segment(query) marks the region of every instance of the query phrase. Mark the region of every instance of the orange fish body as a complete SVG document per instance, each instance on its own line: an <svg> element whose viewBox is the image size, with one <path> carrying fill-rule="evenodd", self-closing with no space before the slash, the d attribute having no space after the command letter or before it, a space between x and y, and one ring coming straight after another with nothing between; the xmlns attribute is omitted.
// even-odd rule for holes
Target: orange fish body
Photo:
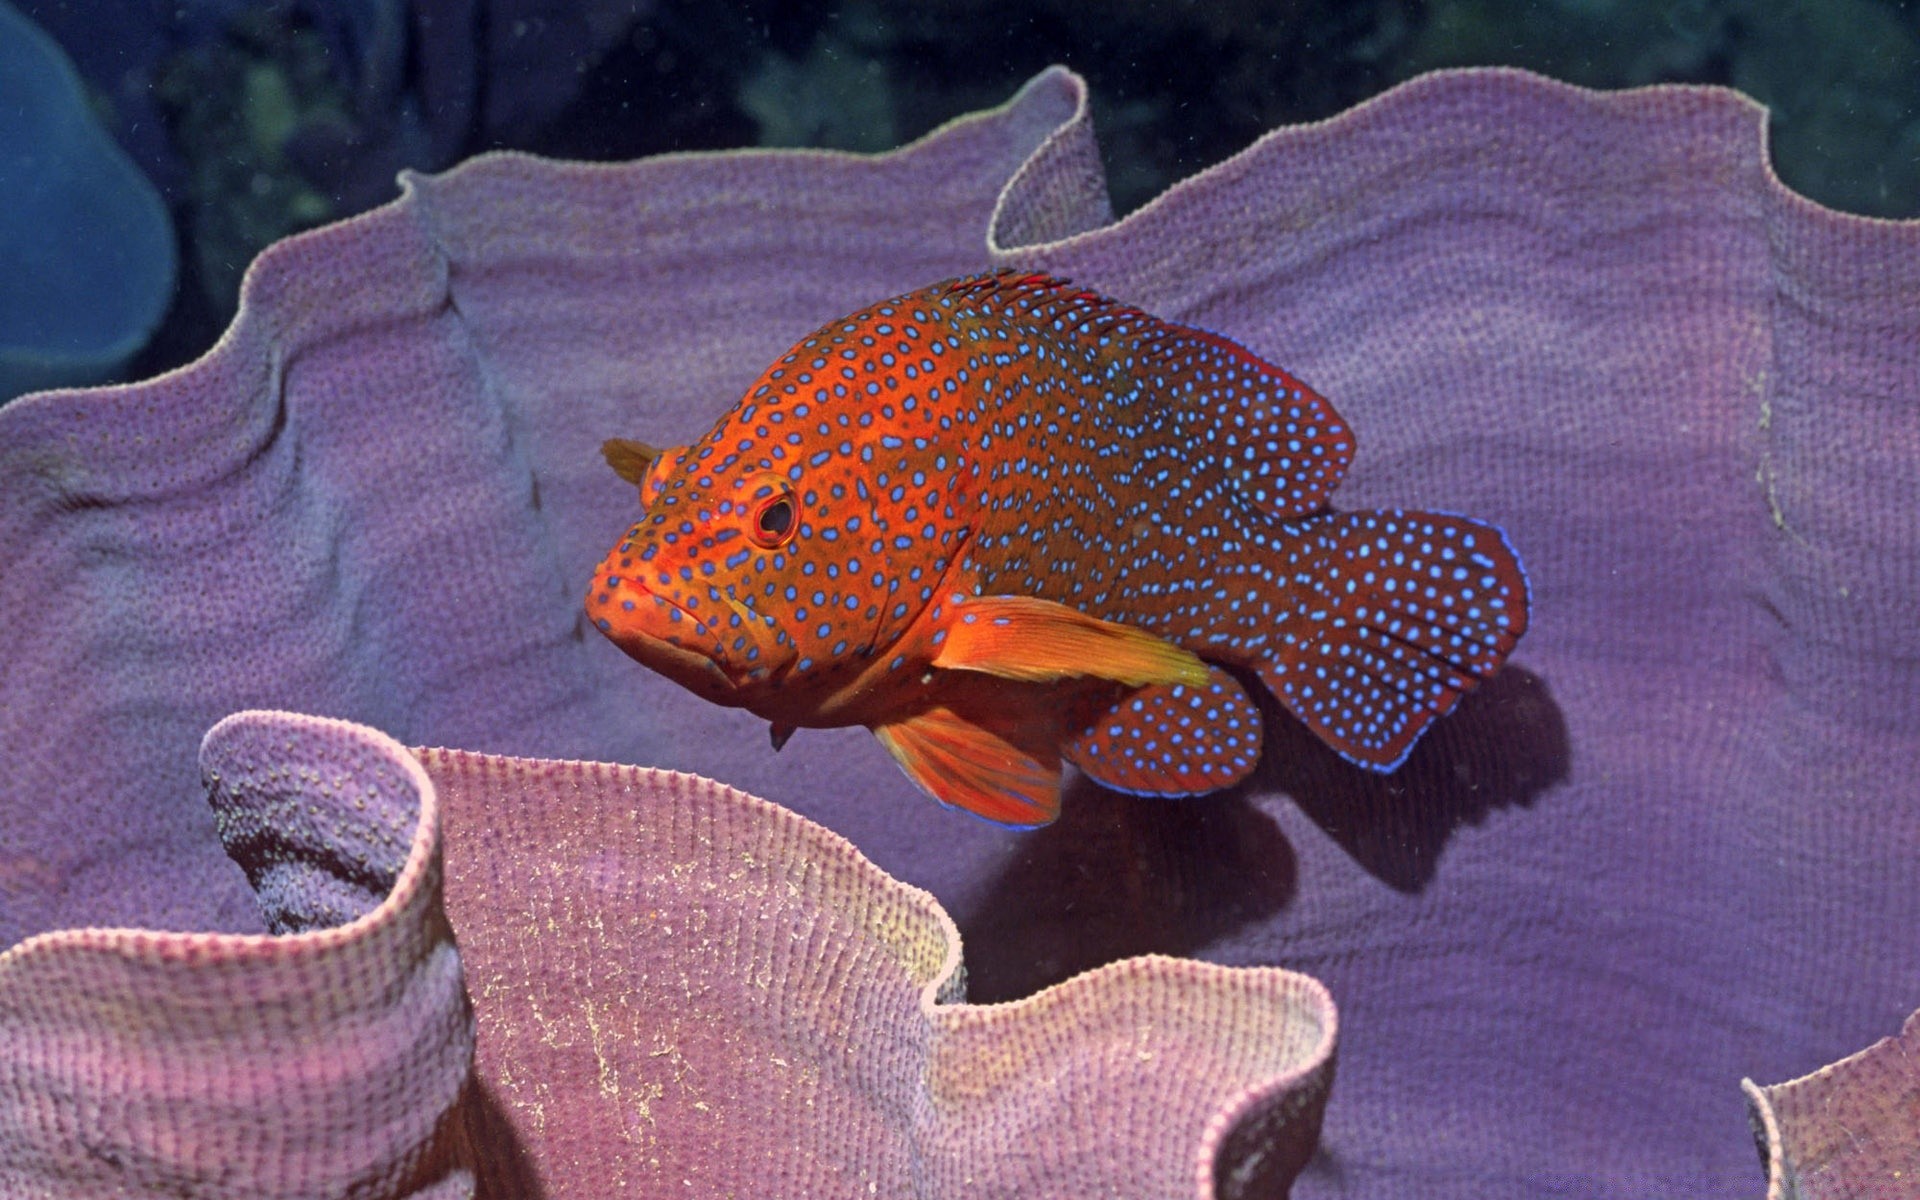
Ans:
<svg viewBox="0 0 1920 1200"><path fill-rule="evenodd" d="M1526 627L1527 585L1517 558L1496 527L1451 515L1396 511L1334 513L1327 502L1353 456L1353 438L1329 403L1288 374L1227 339L1152 317L1049 277L1000 273L943 283L878 304L824 327L791 349L699 442L661 452L624 440L607 443L609 464L639 486L645 514L598 567L586 604L594 623L627 653L713 702L743 707L772 722L776 747L795 726L867 725L925 791L1005 825L1041 825L1057 815L1063 760L1122 791L1181 796L1224 788L1253 770L1261 745L1261 713L1238 679L1251 673L1320 738L1358 765L1396 768L1425 728L1502 662Z"/></svg>

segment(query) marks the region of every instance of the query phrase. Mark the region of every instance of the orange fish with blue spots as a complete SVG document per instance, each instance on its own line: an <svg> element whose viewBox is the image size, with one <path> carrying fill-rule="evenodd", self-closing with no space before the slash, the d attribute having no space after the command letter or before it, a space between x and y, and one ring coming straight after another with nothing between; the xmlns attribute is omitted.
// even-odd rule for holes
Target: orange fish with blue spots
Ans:
<svg viewBox="0 0 1920 1200"><path fill-rule="evenodd" d="M585 603L595 625L631 656L715 703L746 708L770 722L776 750L797 727L868 726L916 783L939 800L1009 826L1041 825L1057 816L1063 762L1108 786L1135 793L1185 796L1227 787L1253 770L1262 744L1261 712L1241 681L1254 677L1326 744L1359 766L1394 770L1426 728L1503 662L1527 626L1527 584L1519 560L1497 527L1428 511L1333 512L1328 501L1354 455L1354 438L1330 404L1291 375L1226 338L1171 323L1049 277L1003 272L939 283L827 324L784 355L702 439L670 450L617 439L603 447L613 469L638 486L644 513L599 566Z"/></svg>

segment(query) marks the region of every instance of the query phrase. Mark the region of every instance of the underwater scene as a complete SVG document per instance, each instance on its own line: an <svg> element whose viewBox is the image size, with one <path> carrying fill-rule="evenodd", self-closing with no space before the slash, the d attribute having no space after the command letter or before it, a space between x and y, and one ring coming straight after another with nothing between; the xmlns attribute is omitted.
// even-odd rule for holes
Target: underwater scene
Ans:
<svg viewBox="0 0 1920 1200"><path fill-rule="evenodd" d="M1024 0L0 0L0 1197L571 1198L575 1197L1920 1198L1920 2L1719 0Z"/></svg>

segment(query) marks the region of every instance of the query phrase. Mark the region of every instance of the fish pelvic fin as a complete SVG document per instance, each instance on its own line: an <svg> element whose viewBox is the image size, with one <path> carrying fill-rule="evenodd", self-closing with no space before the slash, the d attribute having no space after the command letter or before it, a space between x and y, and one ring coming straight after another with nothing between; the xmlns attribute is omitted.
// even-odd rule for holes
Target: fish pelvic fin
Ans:
<svg viewBox="0 0 1920 1200"><path fill-rule="evenodd" d="M945 707L936 707L902 720L872 727L873 733L915 783L943 805L960 808L986 820L1009 827L1032 827L1051 823L1059 814L1061 771L1058 755L1043 748L1019 745L1007 737Z"/></svg>
<svg viewBox="0 0 1920 1200"><path fill-rule="evenodd" d="M932 661L939 668L980 672L1026 682L1045 682L1077 677L1105 679L1129 685L1178 684L1201 687L1208 681L1207 665L1187 650L1137 627L1101 620L1065 605L1035 597L1001 595L971 597L954 606Z"/></svg>
<svg viewBox="0 0 1920 1200"><path fill-rule="evenodd" d="M1521 563L1500 528L1471 519L1439 513L1382 510L1327 515L1298 527L1306 546L1296 552L1299 579L1280 624L1277 655L1255 665L1263 684L1326 744L1357 765L1384 772L1398 768L1426 728L1501 666L1527 627L1529 588Z"/></svg>

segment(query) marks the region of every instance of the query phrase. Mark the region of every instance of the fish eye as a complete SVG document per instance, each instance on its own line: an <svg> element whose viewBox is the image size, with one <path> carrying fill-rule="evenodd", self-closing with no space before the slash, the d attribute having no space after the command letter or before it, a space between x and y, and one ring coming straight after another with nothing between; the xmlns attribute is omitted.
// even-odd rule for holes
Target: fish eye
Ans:
<svg viewBox="0 0 1920 1200"><path fill-rule="evenodd" d="M791 540L796 528L794 502L790 491L783 486L758 502L752 514L749 533L755 542L766 549L776 549Z"/></svg>

